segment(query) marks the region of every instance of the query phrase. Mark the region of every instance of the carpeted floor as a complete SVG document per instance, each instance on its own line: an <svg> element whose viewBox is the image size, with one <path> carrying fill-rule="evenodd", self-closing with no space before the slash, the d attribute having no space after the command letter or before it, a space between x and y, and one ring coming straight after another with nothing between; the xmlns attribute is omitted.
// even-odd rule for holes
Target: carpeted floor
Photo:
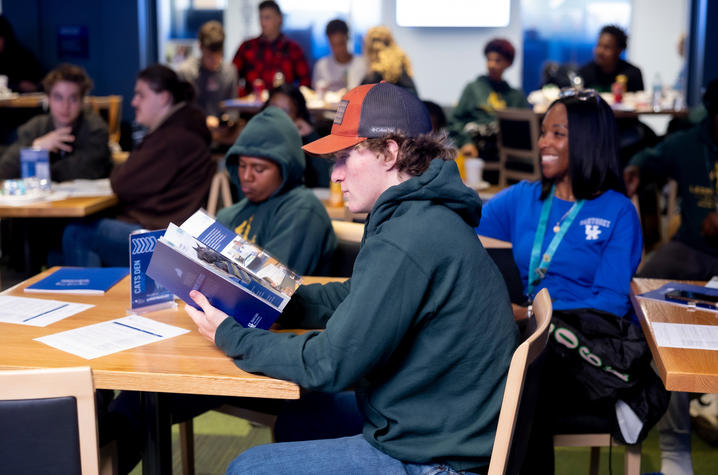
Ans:
<svg viewBox="0 0 718 475"><path fill-rule="evenodd" d="M218 475L223 474L229 462L243 450L249 447L270 442L270 431L265 427L254 427L244 420L214 412L210 412L194 419L196 475ZM556 475L565 475L588 474L589 466L589 448L561 448L556 450ZM705 443L694 434L692 441L692 456L695 475L711 475L717 473L718 461L718 449ZM654 429L643 443L641 473L657 472L660 468L660 451L658 447L658 433ZM601 449L600 475L623 475L623 448L619 446L612 449L612 465L609 473L608 448ZM173 473L178 475L182 474L178 438L178 431L176 425L173 429ZM132 471L132 475L141 475L141 466Z"/></svg>

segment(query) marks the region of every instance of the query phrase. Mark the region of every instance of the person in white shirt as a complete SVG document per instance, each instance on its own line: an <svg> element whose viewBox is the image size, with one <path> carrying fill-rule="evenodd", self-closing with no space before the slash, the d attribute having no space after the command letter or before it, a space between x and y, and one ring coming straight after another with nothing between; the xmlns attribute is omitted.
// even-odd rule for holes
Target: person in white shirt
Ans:
<svg viewBox="0 0 718 475"><path fill-rule="evenodd" d="M368 70L364 56L351 54L348 49L349 30L346 22L340 19L334 19L326 25L326 35L330 43L331 54L318 60L314 67L313 74L313 89L318 90L337 91L343 89L351 89L357 86Z"/></svg>

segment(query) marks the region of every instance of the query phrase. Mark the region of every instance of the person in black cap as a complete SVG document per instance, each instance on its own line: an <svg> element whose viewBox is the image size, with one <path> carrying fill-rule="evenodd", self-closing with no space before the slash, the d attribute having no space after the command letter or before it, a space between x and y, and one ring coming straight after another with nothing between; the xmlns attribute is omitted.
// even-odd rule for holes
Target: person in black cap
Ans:
<svg viewBox="0 0 718 475"><path fill-rule="evenodd" d="M300 287L278 320L284 328L326 328L298 335L245 328L211 305L199 291L190 294L203 311L185 307L202 334L216 343L241 369L295 382L306 389L334 393L352 386L356 391L355 410L363 420L361 434L341 438L274 444L250 448L231 463L226 473L314 473L318 471L354 473L405 473L405 469L484 472L490 459L507 371L519 338L503 279L473 231L480 218L481 201L474 191L463 185L453 159L455 150L431 134L430 118L420 99L402 88L388 83L362 85L349 92L340 103L330 135L303 147L312 154L334 155L333 181L340 183L350 211L368 213L363 241L349 282Z"/></svg>

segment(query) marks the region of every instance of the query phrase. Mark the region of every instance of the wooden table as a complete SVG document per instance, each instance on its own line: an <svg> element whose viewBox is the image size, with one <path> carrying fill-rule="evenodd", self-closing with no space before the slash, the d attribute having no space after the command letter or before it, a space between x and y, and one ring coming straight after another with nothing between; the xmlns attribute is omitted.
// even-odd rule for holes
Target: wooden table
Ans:
<svg viewBox="0 0 718 475"><path fill-rule="evenodd" d="M222 109L231 110L236 110L241 113L254 114L258 113L264 105L264 101L256 100L251 96L246 97L230 99L221 102ZM310 113L316 117L328 113L335 113L337 109L338 104L324 103L320 105L310 102L307 103L307 108Z"/></svg>
<svg viewBox="0 0 718 475"><path fill-rule="evenodd" d="M25 294L22 289L53 272L53 268L7 290L1 294L39 298L46 298L91 304L95 307L43 328L0 323L0 369L20 369L92 366L95 387L99 389L135 390L146 392L145 405L148 431L143 462L143 473L171 473L171 446L170 415L163 403L167 393L180 393L290 399L299 399L300 388L294 383L251 374L241 370L211 342L199 334L181 302L177 309L164 310L146 314L148 318L190 330L190 332L170 339L90 360L66 353L32 339L125 316L130 300L130 281L128 276L102 296L92 296L49 294ZM304 283L322 283L343 279L304 277Z"/></svg>
<svg viewBox="0 0 718 475"><path fill-rule="evenodd" d="M640 109L629 110L613 109L614 115L617 119L622 118L638 118L647 116L664 115L668 115L672 117L687 117L689 113L688 109L659 109L655 110L650 108L638 108Z"/></svg>
<svg viewBox="0 0 718 475"><path fill-rule="evenodd" d="M0 205L0 218L57 218L62 217L67 218L88 216L117 204L119 199L114 195L108 196L86 197L69 198L61 200L46 202L39 202L16 206L8 205Z"/></svg>
<svg viewBox="0 0 718 475"><path fill-rule="evenodd" d="M670 281L665 280L634 278L631 285L631 299L654 358L659 374L667 390L675 391L718 393L718 351L661 347L657 346L651 324L657 322L712 325L718 325L718 313L702 310L694 310L668 303L637 297L643 293L658 288Z"/></svg>
<svg viewBox="0 0 718 475"><path fill-rule="evenodd" d="M41 93L31 93L27 94L21 94L14 97L4 98L0 98L0 107L9 108L27 108L46 107L47 99L45 94Z"/></svg>

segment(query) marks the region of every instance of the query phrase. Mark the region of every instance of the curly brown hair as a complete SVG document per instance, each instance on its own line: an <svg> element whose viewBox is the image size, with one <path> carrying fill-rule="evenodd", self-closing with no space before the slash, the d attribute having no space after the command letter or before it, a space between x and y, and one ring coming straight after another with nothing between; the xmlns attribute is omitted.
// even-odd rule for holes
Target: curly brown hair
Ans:
<svg viewBox="0 0 718 475"><path fill-rule="evenodd" d="M93 83L87 74L84 68L79 66L67 63L63 63L48 73L42 82L45 92L49 95L51 90L57 82L64 81L74 83L78 85L82 96L84 96L93 88Z"/></svg>
<svg viewBox="0 0 718 475"><path fill-rule="evenodd" d="M370 138L355 147L360 148L366 148L379 155L389 155L389 141L394 141L398 146L397 160L392 169L414 176L422 175L429 167L432 159L455 160L457 149L448 141L445 133L433 133L421 135L417 137L409 137L398 131L379 138Z"/></svg>

